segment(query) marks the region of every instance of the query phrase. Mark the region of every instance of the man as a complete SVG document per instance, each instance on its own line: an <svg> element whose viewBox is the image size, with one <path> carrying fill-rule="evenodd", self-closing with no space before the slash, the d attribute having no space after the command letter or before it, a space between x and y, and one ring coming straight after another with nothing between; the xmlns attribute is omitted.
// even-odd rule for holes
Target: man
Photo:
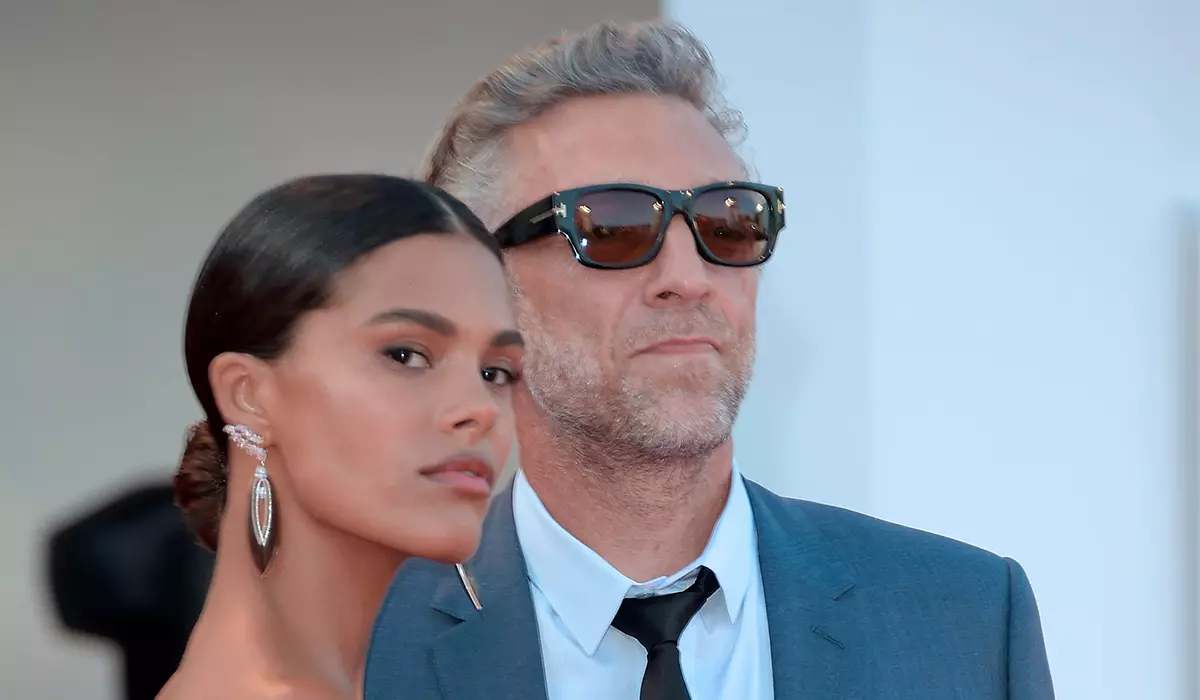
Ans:
<svg viewBox="0 0 1200 700"><path fill-rule="evenodd" d="M410 698L617 699L920 698L1040 700L1053 697L1036 604L1026 576L1016 563L968 546L831 507L779 497L742 478L732 456L731 430L750 378L755 346L755 306L760 266L769 256L786 217L781 190L752 183L730 144L741 123L719 103L709 54L693 36L670 24L603 24L514 57L466 95L433 150L427 176L475 207L506 247L519 323L528 343L524 391L516 395L521 468L512 487L497 496L478 555L467 566L477 581L469 595L454 568L410 561L398 575L378 619L365 675L366 700Z"/></svg>

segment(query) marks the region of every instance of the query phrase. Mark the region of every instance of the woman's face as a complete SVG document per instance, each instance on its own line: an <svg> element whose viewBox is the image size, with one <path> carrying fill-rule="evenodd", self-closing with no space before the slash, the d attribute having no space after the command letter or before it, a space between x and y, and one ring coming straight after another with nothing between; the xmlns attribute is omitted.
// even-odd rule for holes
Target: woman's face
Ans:
<svg viewBox="0 0 1200 700"><path fill-rule="evenodd" d="M288 351L273 364L270 414L272 454L285 465L288 490L309 516L330 526L414 556L447 562L465 561L475 552L492 485L499 476L509 453L514 430L510 397L521 370L522 348L511 311L503 269L487 248L465 235L423 235L400 240L374 251L340 275L330 304L302 318Z"/></svg>

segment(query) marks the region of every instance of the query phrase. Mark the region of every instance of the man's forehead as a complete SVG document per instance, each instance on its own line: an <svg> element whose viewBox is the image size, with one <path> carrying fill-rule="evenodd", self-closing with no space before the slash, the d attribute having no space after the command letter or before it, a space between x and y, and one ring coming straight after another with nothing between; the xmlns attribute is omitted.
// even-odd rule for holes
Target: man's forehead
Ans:
<svg viewBox="0 0 1200 700"><path fill-rule="evenodd" d="M600 138L585 148L569 149L560 147L551 140L534 136L523 143L517 142L509 152L510 191L519 198L532 200L560 190L607 183L631 183L671 189L684 189L714 182L746 179L747 173L742 161L723 140L704 149L689 148L684 144L664 143L652 148L638 148L635 143L624 147L617 143L606 146Z"/></svg>
<svg viewBox="0 0 1200 700"><path fill-rule="evenodd" d="M504 194L495 214L495 226L532 203L556 191L591 185L624 182L678 190L718 181L746 179L746 170L741 159L701 112L683 100L645 95L623 95L579 98L557 106L529 122L510 129L505 135Z"/></svg>

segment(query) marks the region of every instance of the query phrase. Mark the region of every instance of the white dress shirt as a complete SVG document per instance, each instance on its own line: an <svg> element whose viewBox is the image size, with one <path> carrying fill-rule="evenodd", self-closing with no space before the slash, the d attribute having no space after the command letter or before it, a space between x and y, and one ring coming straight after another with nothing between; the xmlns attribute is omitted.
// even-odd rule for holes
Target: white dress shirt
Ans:
<svg viewBox="0 0 1200 700"><path fill-rule="evenodd" d="M696 561L672 575L642 583L631 581L560 526L550 515L521 471L517 473L513 492L515 525L527 566L538 625L549 700L638 700L648 652L635 640L610 626L624 598L671 593L688 588L701 564L714 571L721 586L689 624L679 639L682 669L692 700L772 700L773 690L768 624L760 574L753 516L743 480L735 462L730 495L704 552Z"/></svg>

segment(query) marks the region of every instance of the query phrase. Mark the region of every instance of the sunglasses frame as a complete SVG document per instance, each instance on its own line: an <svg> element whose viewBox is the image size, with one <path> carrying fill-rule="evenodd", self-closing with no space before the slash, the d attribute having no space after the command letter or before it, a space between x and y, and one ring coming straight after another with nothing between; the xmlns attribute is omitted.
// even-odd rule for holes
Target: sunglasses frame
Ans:
<svg viewBox="0 0 1200 700"><path fill-rule="evenodd" d="M650 263L660 252L670 225L676 215L682 214L694 238L698 252L705 261L717 265L731 267L751 267L761 265L772 256L780 231L785 227L785 206L782 188L753 182L739 181L723 181L683 190L669 190L633 183L599 184L557 191L520 211L497 230L494 235L501 248L507 249L549 236L562 235L570 242L575 260L586 267L611 270L635 268ZM660 228L652 245L645 255L635 261L627 263L603 263L595 261L586 255L572 214L581 198L594 192L630 191L653 195L664 207ZM770 209L766 246L760 256L754 260L740 263L722 260L715 256L701 238L696 226L693 205L696 198L710 191L733 188L755 192L766 199Z"/></svg>

